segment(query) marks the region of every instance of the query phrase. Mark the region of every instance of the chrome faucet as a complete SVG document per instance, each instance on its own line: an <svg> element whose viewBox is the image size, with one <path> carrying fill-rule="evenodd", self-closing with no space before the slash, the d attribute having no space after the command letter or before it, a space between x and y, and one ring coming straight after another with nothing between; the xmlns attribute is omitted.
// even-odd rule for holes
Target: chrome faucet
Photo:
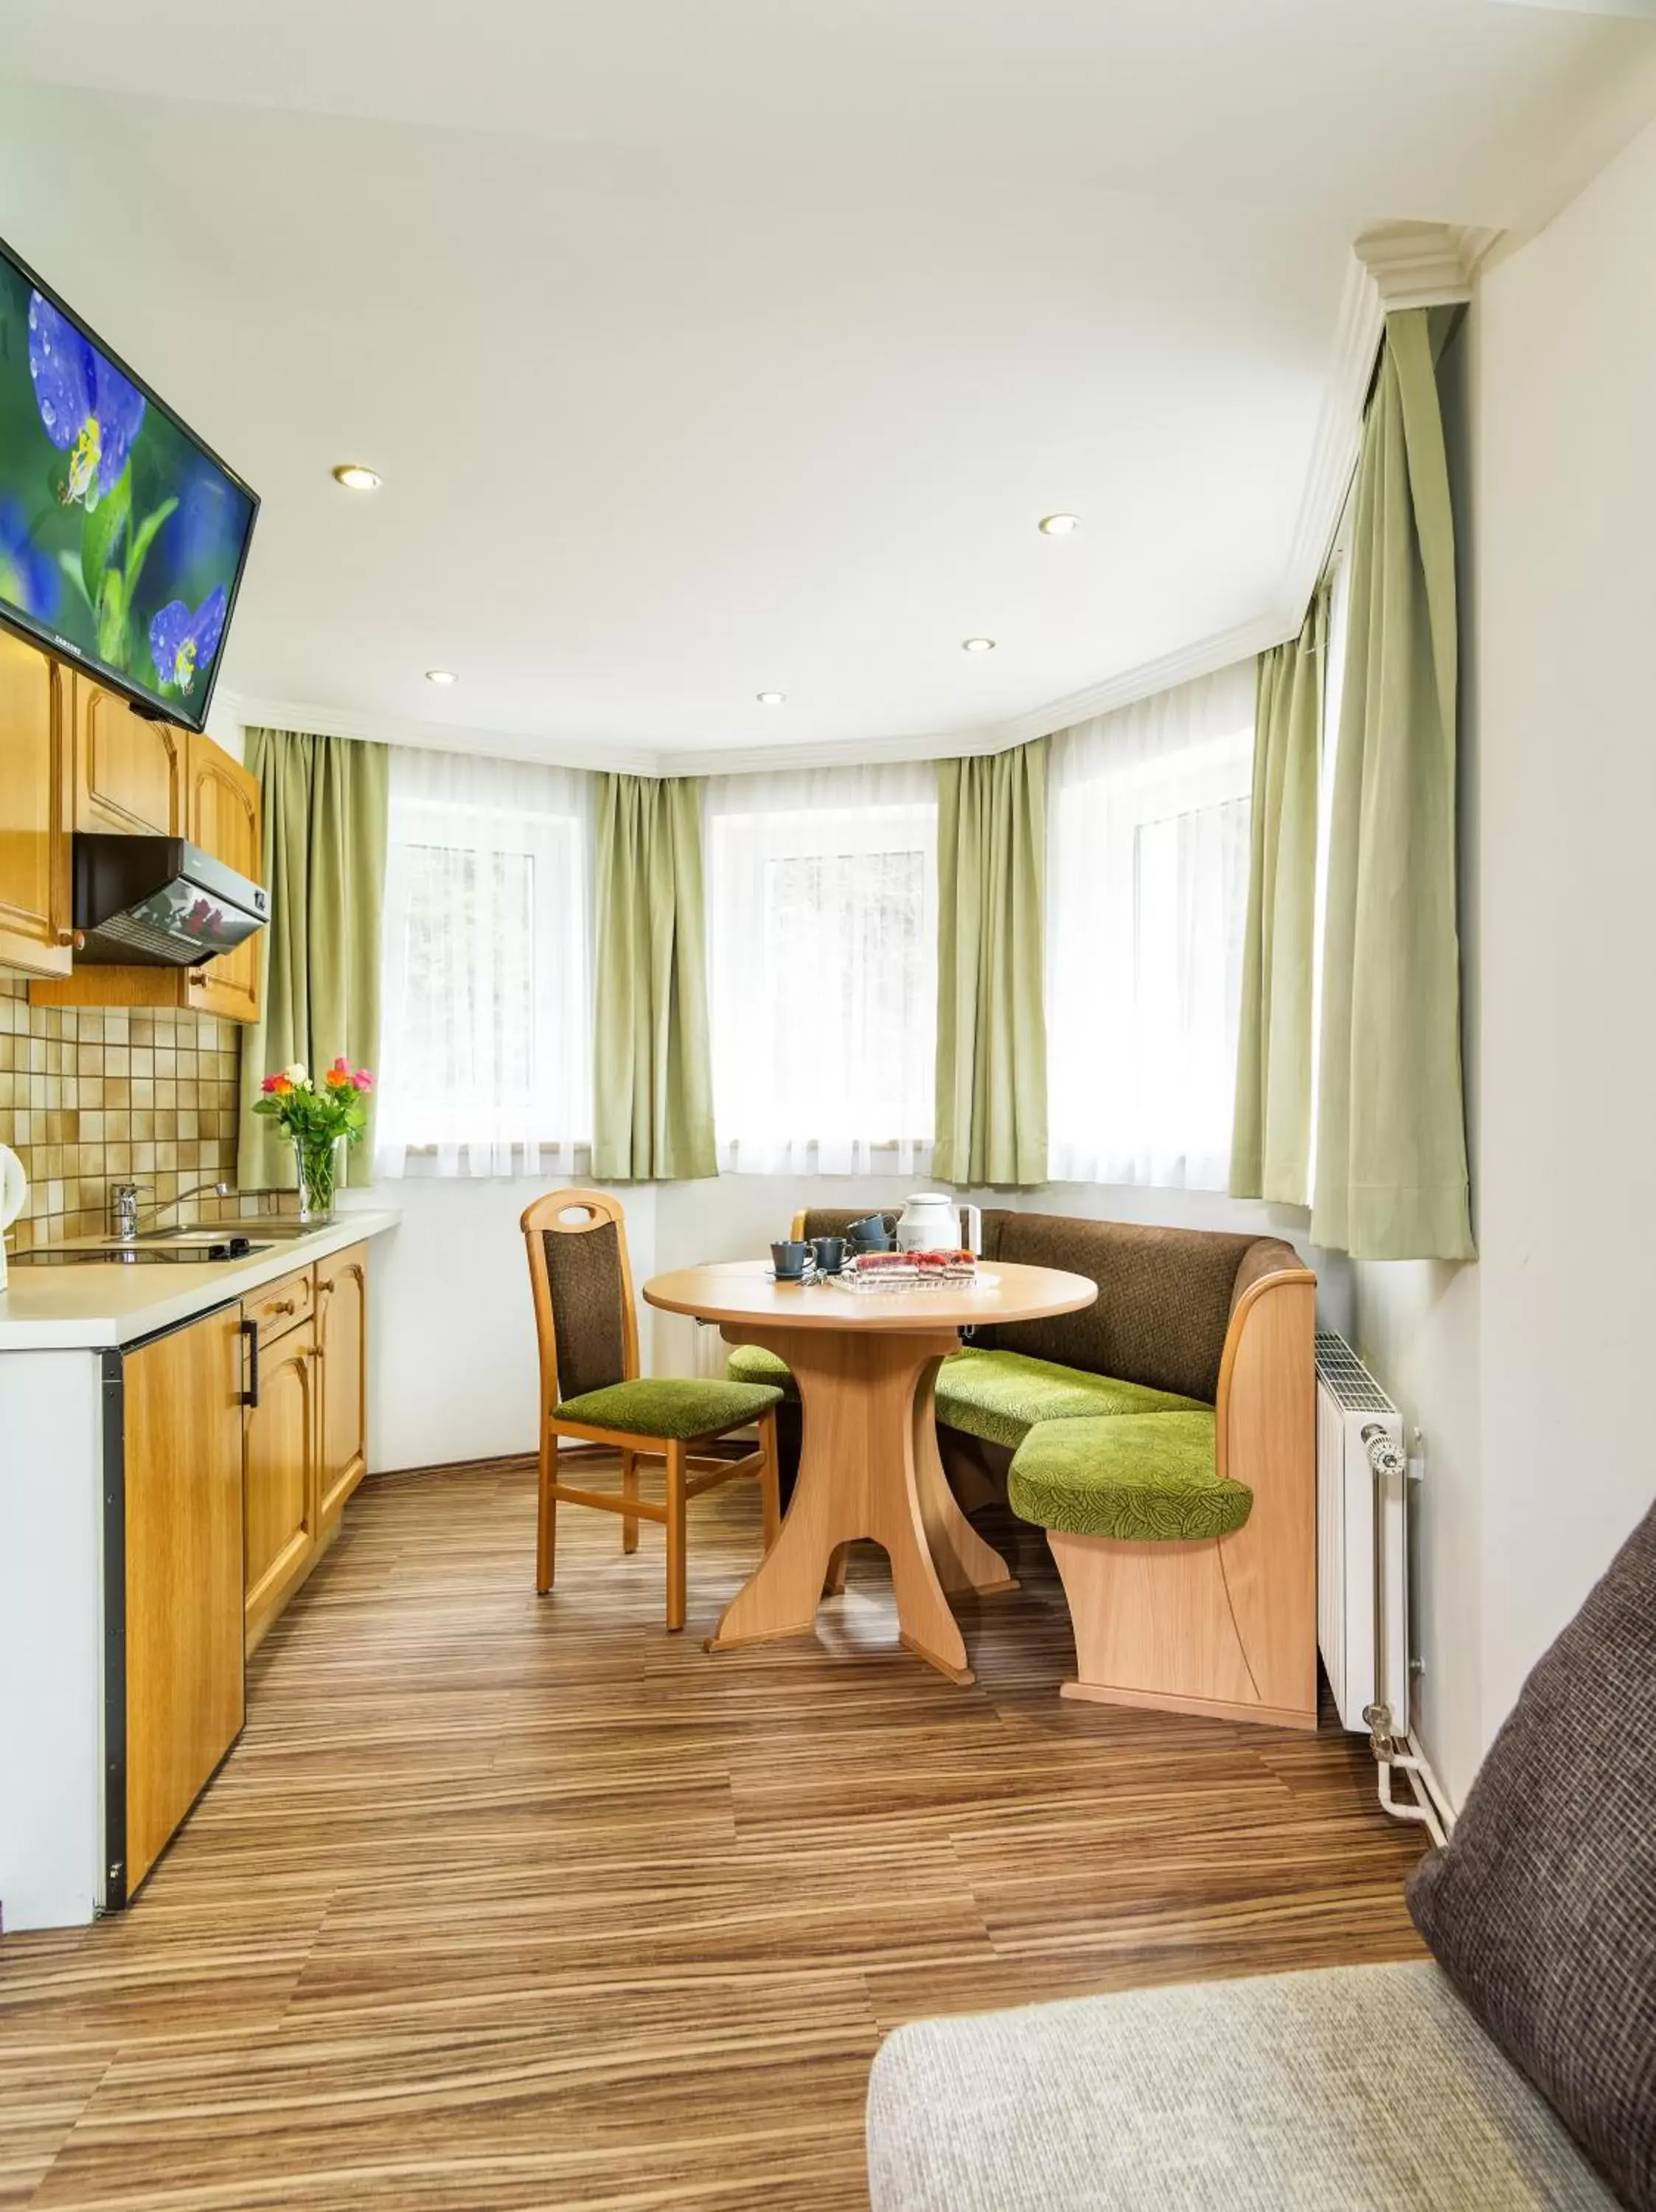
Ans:
<svg viewBox="0 0 1656 2212"><path fill-rule="evenodd" d="M141 1212L140 1185L136 1181L118 1181L109 1185L109 1218L111 1236L122 1243L136 1240ZM188 1199L207 1194L221 1199L230 1194L232 1187L222 1180L191 1187L151 1209L158 1215L181 1206Z"/></svg>

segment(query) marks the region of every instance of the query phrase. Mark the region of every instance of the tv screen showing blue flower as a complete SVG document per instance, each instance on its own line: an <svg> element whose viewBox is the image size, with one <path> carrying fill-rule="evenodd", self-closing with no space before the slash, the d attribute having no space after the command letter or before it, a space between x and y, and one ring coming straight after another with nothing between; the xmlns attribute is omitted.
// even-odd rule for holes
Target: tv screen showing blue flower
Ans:
<svg viewBox="0 0 1656 2212"><path fill-rule="evenodd" d="M191 727L203 727L258 504L253 495L10 253L0 245L0 617Z"/></svg>

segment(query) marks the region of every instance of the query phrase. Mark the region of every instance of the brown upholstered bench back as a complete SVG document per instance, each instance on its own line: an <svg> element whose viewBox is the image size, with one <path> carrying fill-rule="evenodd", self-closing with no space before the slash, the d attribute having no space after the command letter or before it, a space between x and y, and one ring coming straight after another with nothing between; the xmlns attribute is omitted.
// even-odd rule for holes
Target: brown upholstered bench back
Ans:
<svg viewBox="0 0 1656 2212"><path fill-rule="evenodd" d="M871 1212L881 1210L866 1206L854 1209L816 1208L805 1210L803 1235L807 1240L821 1237L844 1237L852 1222L864 1218ZM889 1231L893 1231L901 1211L900 1207L883 1211L883 1216Z"/></svg>
<svg viewBox="0 0 1656 2212"><path fill-rule="evenodd" d="M984 1331L978 1342L1212 1402L1216 1397L1222 1353L1233 1304L1249 1282L1265 1273L1303 1265L1290 1245L1273 1238L992 1209L983 1215L985 1260L1060 1268L1087 1277L1100 1286L1098 1301L1083 1311Z"/></svg>

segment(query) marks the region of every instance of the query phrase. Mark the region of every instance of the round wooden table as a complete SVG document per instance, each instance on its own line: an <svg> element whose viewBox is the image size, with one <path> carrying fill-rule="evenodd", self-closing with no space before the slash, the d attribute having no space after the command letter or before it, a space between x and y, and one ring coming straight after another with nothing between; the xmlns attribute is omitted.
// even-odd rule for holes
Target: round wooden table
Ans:
<svg viewBox="0 0 1656 2212"><path fill-rule="evenodd" d="M725 1610L708 1649L718 1650L810 1631L835 1556L848 1542L867 1537L884 1547L890 1561L902 1644L958 1684L974 1680L948 1597L1016 1588L1005 1560L970 1527L950 1492L935 1440L934 1389L941 1361L958 1348L959 1329L1042 1317L1085 1308L1098 1296L1091 1279L1057 1270L1010 1264L991 1266L976 1288L853 1294L827 1282L778 1285L760 1261L681 1269L648 1280L642 1294L652 1305L717 1324L727 1342L763 1346L786 1361L799 1389L803 1415L802 1456L793 1496L779 1538L748 1583Z"/></svg>

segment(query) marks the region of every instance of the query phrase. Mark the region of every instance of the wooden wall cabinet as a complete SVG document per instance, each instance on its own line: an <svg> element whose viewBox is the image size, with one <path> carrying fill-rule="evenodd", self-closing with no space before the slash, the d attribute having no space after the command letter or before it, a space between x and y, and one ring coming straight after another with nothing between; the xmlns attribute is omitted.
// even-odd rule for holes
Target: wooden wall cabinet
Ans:
<svg viewBox="0 0 1656 2212"><path fill-rule="evenodd" d="M185 792L186 732L141 714L130 701L77 672L69 678L73 694L76 764L75 828L85 832L186 836Z"/></svg>
<svg viewBox="0 0 1656 2212"><path fill-rule="evenodd" d="M67 975L71 966L72 918L70 831L73 811L72 734L66 673L57 662L12 633L0 631L0 963L39 976Z"/></svg>
<svg viewBox="0 0 1656 2212"><path fill-rule="evenodd" d="M239 1313L233 1306L155 1340L122 1359L125 1773L124 1853L125 1894L136 1889L239 1733L244 1720L242 1607L243 1576L242 1357Z"/></svg>
<svg viewBox="0 0 1656 2212"><path fill-rule="evenodd" d="M264 954L262 930L232 951L197 968L70 964L69 921L70 852L67 828L92 832L181 836L256 883L263 874L260 791L256 779L210 738L147 717L124 698L17 639L4 642L39 666L30 676L10 676L0 662L0 714L9 717L13 688L25 696L18 711L34 716L22 726L42 731L39 673L47 672L57 686L61 766L58 834L52 864L61 873L60 919L53 917L47 958L15 959L5 949L8 866L0 850L0 959L48 979L31 987L33 1003L112 1007L186 1007L221 1018L251 1023L258 1017ZM6 770L0 768L0 828L8 810ZM24 906L42 895L30 878ZM33 752L42 755L48 741L37 733ZM39 813L43 801L30 799L30 821ZM30 769L30 787L42 781L40 770ZM0 739L9 740L6 721L0 720Z"/></svg>
<svg viewBox="0 0 1656 2212"><path fill-rule="evenodd" d="M257 780L211 739L191 732L186 738L186 834L190 841L254 883L262 882L261 792ZM183 971L187 1003L213 1015L248 1022L257 1019L265 932L261 930L202 968Z"/></svg>
<svg viewBox="0 0 1656 2212"><path fill-rule="evenodd" d="M367 1247L357 1244L270 1285L243 1303L241 1313L251 1376L244 1434L246 1550L244 1628L246 1650L251 1655L337 1534L343 1506L365 1473L367 1438ZM257 1360L257 1389L250 1383Z"/></svg>

